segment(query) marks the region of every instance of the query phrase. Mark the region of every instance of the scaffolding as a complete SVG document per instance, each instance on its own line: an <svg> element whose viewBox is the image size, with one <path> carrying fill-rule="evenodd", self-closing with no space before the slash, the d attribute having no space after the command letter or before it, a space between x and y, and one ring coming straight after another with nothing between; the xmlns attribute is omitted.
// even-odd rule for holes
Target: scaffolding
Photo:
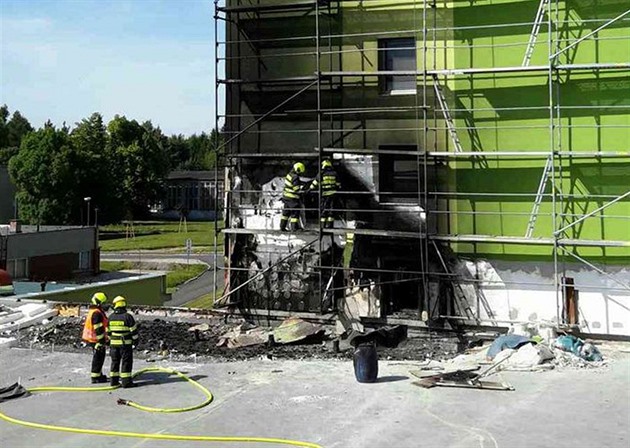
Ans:
<svg viewBox="0 0 630 448"><path fill-rule="evenodd" d="M337 211L357 215L394 215L404 208L414 224L403 229L348 227L327 229L322 226L307 228L299 237L318 245L321 256L323 240L339 236L403 240L417 249L417 268L391 272L381 266L374 268L318 264L312 271L318 278L320 312L329 308L323 305L332 290L345 288L332 285L332 276L356 270L392 274L377 284L416 282L418 286L417 318L425 311L432 315L429 289L433 279L445 279L461 291L461 284L474 285L478 303L475 313L468 306L453 306L437 314L467 323L496 322L478 285L492 283L477 276L463 279L445 261L452 245L495 245L549 247L552 261L557 323L568 323L565 308L567 282L567 259L580 263L612 280L616 290L630 291L630 284L578 254L584 248L598 248L604 255L607 248L629 248L630 239L584 238L572 231L589 219L623 220L630 227L630 216L605 215L609 206L628 200L630 191L618 194L566 191L567 172L580 160L629 161L628 142L619 142L619 147L574 149L565 135L585 129L628 128L622 124L568 125L564 113L577 110L598 117L608 111L630 115L628 91L620 92L626 99L615 104L563 104L563 83L574 76L599 80L604 73L628 75L630 61L606 61L604 56L589 63L575 63L575 50L588 39L602 44L621 37L599 35L613 24L630 30L630 9L609 18L581 19L579 33L564 1L554 0L530 1L531 21L458 27L443 18L461 4L474 9L473 2L450 2L435 0L297 0L291 1L215 0L215 127L224 126L225 178L224 228L214 227L225 234L226 290L218 291L218 249L215 245L215 297L226 298L252 280L251 268L231 266L230 260L236 239L253 235L282 235L277 229L240 227L231 220L235 211L248 208L243 196L266 194L258 189L246 189L233 176L249 166L301 159L320 165L325 158L335 157L341 161L396 156L415 163L417 188L414 192L386 191L379 188L339 191L340 196L406 197L398 208L344 208ZM468 164L474 168L523 161L542 165L536 190L529 193L497 191L462 192L445 189L440 169ZM546 77L546 104L508 107L479 107L473 97L466 106L453 95L459 83L470 83L496 75ZM414 38L417 63L413 69L397 70L365 65L366 54L377 54L378 60L386 50L363 45L384 38ZM391 10L406 9L411 27L347 32L339 22L341 13ZM479 233L461 234L450 231L453 220L486 215L500 219L527 218L520 235ZM346 90L374 89L393 78L414 80L415 91L400 97L394 96L349 108L339 99ZM484 150L478 132L510 130L521 133L546 131L548 145L537 148L514 146L508 150ZM523 55L521 65L460 67L445 55L460 51L497 50L502 46ZM531 202L530 212L503 210L493 211L453 209L449 204L484 197L500 201L517 200ZM508 126L499 121L482 127L473 118L483 113L544 115L540 123ZM462 34L502 35L528 28L528 41L501 43L458 43L452 36ZM295 142L305 139L316 142L312 149L291 152L266 150L261 142L273 135ZM366 144L374 133L413 134L413 141L388 147ZM265 26L267 19L288 21L285 29L272 32ZM575 210L575 203L584 200L603 204L594 210ZM304 128L263 127L269 121L305 124ZM244 107L242 98L264 97L269 103ZM542 216L550 222L550 233L536 232ZM271 264L253 275L258 280L269 271L284 272ZM244 271L239 284L231 284L233 272ZM345 58L352 58L354 70L344 70ZM321 203L305 211L321 215ZM292 68L299 63L313 69L309 72ZM219 103L219 97L227 98L225 109ZM540 63L544 47L546 63ZM585 26L593 30L581 35ZM546 44L538 38L545 34Z"/></svg>

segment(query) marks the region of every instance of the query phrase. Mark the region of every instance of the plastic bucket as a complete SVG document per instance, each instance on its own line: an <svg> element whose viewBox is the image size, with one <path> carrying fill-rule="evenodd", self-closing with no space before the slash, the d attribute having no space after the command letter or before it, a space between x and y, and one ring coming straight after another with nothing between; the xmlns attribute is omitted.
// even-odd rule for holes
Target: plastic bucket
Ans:
<svg viewBox="0 0 630 448"><path fill-rule="evenodd" d="M376 348L374 344L361 344L356 349L353 355L353 363L355 376L358 382L363 383L372 383L376 381L378 377L378 356Z"/></svg>

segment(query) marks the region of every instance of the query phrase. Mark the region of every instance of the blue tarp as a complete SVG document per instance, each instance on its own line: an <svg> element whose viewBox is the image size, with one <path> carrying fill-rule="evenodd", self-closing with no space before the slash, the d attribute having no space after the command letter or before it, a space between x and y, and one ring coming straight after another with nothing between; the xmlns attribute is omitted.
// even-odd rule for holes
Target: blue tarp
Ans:
<svg viewBox="0 0 630 448"><path fill-rule="evenodd" d="M571 353L587 361L602 361L603 357L597 348L592 344L586 342L572 335L562 335L557 338L555 342L555 346L560 349Z"/></svg>
<svg viewBox="0 0 630 448"><path fill-rule="evenodd" d="M493 359L502 351L505 349L517 349L522 346L528 343L532 342L529 338L524 336L512 334L506 334L498 337L491 345L488 350L487 355L488 358Z"/></svg>

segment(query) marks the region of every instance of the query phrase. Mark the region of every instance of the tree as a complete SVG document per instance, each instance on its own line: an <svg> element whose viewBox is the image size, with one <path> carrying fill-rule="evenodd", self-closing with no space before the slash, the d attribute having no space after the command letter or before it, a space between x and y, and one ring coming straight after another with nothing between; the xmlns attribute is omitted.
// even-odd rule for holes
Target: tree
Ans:
<svg viewBox="0 0 630 448"><path fill-rule="evenodd" d="M46 222L52 224L64 224L71 221L71 210L67 205L70 198L68 194L68 187L71 183L71 167L66 158L70 149L70 141L68 133L63 130L57 130L51 125L47 125L43 128L25 136L20 147L20 151L9 162L9 173L17 189L17 199L20 206L20 214L22 218L32 223Z"/></svg>
<svg viewBox="0 0 630 448"><path fill-rule="evenodd" d="M0 150L8 146L8 131L7 126L8 122L8 118L10 114L6 104L0 107Z"/></svg>
<svg viewBox="0 0 630 448"><path fill-rule="evenodd" d="M171 165L172 169L193 170L212 170L217 162L217 149L220 145L222 141L221 134L214 128L210 134L202 133L198 135L194 134L187 138L183 137L182 135L172 136L167 140L167 146L170 157Z"/></svg>
<svg viewBox="0 0 630 448"><path fill-rule="evenodd" d="M135 120L129 120L125 117L115 116L108 126L110 137L111 152L115 161L115 174L122 189L122 200L126 213L140 219L148 215L149 206L162 198L165 178L169 171L169 158L165 148L167 141L159 128L154 128L150 120L141 125Z"/></svg>
<svg viewBox="0 0 630 448"><path fill-rule="evenodd" d="M10 114L8 107L4 104L0 109L0 165L7 165L12 156L17 154L19 147L24 136L34 130L28 120L21 115L19 111L14 112L10 120L8 118Z"/></svg>
<svg viewBox="0 0 630 448"><path fill-rule="evenodd" d="M187 138L180 134L168 137L167 142L167 151L169 155L169 164L172 169L182 169L185 163L190 157L190 149Z"/></svg>
<svg viewBox="0 0 630 448"><path fill-rule="evenodd" d="M94 113L88 118L81 121L70 134L72 146L68 161L72 168L74 183L71 187L75 193L72 197L72 207L74 211L74 221L80 221L82 212L85 208L84 197L91 197L90 206L99 208L101 222L118 221L123 215L123 210L120 204L122 193L119 183L115 176L115 155L109 144L109 136L102 117L99 113Z"/></svg>
<svg viewBox="0 0 630 448"><path fill-rule="evenodd" d="M19 147L21 143L23 137L28 133L33 131L33 128L27 119L21 115L19 111L16 110L13 114L10 121L6 124L7 134L7 147Z"/></svg>

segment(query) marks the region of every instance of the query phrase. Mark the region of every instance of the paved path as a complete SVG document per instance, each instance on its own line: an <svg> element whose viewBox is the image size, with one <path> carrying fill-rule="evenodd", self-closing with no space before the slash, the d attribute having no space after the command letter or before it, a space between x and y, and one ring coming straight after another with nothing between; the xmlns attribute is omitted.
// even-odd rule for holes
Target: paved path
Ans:
<svg viewBox="0 0 630 448"><path fill-rule="evenodd" d="M159 262L185 264L188 260L192 263L204 263L209 265L213 265L214 259L214 254L199 254L191 253L190 258L184 253L176 253L152 251L144 251L142 252L101 252L101 259L105 261L118 261L143 262ZM217 257L222 259L222 254Z"/></svg>
<svg viewBox="0 0 630 448"><path fill-rule="evenodd" d="M167 306L181 306L189 302L214 291L214 254L191 254L189 259L185 253L174 253L150 251L139 252L106 252L101 254L101 259L108 261L128 261L148 263L159 263L186 264L188 260L191 263L208 265L208 270L195 279L179 286L172 295L172 299L164 304ZM219 267L217 274L217 282L220 292L223 287L223 254L217 255L217 264Z"/></svg>

